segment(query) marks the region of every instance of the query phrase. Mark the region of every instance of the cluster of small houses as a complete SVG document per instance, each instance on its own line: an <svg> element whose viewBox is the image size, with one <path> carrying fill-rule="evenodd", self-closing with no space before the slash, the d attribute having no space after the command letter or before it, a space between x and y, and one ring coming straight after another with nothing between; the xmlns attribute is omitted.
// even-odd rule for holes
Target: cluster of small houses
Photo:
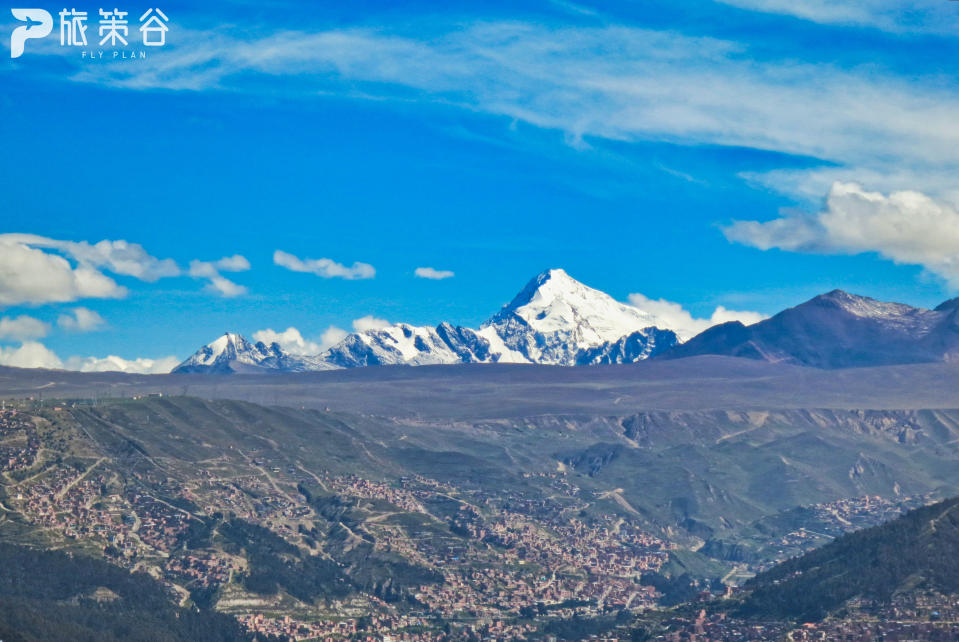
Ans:
<svg viewBox="0 0 959 642"><path fill-rule="evenodd" d="M366 627L382 639L397 630L393 640L448 640L429 630L438 617L469 621L482 620L484 633L496 639L520 639L531 630L524 609L548 609L556 618L595 613L604 608L632 608L653 605L657 592L640 584L641 573L658 570L667 556L668 544L627 524L590 524L566 518L541 501L520 496L507 498L515 507L528 509L549 522L538 521L527 514L492 508L504 498L476 496L477 503L490 509L468 515L469 535L476 545L459 541L440 554L431 538L411 538L401 532L383 538L411 560L442 567L446 583L422 586L416 597L423 603L423 612L403 614L375 608ZM109 491L110 478L93 465L88 469L66 465L53 467L18 490L17 499L25 516L40 525L57 529L68 537L99 537L115 562L129 566L148 557L158 558L168 578L194 586L209 587L227 583L240 564L219 552L180 551L180 538L194 516L145 490ZM209 512L230 512L271 529L290 540L297 541L296 523L310 519L312 510L295 491L281 492L273 480L257 472L225 479L203 470L185 485L173 479L137 478L137 487L148 488L154 481L163 497L179 496L194 502ZM401 511L425 514L424 503L455 490L427 478L405 478L394 484L352 476L333 476L323 472L321 481L331 490L344 495L387 502ZM252 630L303 639L359 636L354 619L310 621L243 614L239 619ZM0 413L0 431L25 430L34 424L14 411ZM265 472L272 469L266 459L257 455L251 462ZM562 487L565 492L575 493L579 489ZM401 632L419 626L420 632Z"/></svg>
<svg viewBox="0 0 959 642"><path fill-rule="evenodd" d="M185 579L197 586L206 588L223 584L229 581L232 573L239 569L239 565L234 561L223 556L204 554L188 554L183 556L170 558L164 567L168 573Z"/></svg>
<svg viewBox="0 0 959 642"><path fill-rule="evenodd" d="M528 635L536 630L536 626L528 623L514 624L500 620L483 622L479 624L461 625L448 632L427 629L433 623L427 618L405 615L374 615L360 628L358 620L354 618L335 620L321 620L305 622L286 616L273 618L260 614L238 616L239 622L253 632L283 637L293 640L320 640L324 642L336 642L345 639L367 642L451 642L458 639L468 630L484 639L499 640L512 640L527 639Z"/></svg>
<svg viewBox="0 0 959 642"><path fill-rule="evenodd" d="M40 440L35 432L35 426L28 416L13 409L4 408L0 413L0 472L11 472L22 469L28 468L34 464L40 447Z"/></svg>

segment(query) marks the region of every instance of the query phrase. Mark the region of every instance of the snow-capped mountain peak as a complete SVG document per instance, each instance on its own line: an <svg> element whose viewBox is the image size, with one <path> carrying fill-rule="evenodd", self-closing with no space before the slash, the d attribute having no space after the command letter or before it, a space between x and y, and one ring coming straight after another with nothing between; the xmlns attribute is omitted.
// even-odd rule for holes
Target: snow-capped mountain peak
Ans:
<svg viewBox="0 0 959 642"><path fill-rule="evenodd" d="M509 349L524 355L531 362L573 365L579 353L656 326L664 330L671 329L658 323L654 315L633 306L622 303L605 293L587 286L572 278L563 269L550 269L534 277L514 299L484 324L483 329L494 328Z"/></svg>
<svg viewBox="0 0 959 642"><path fill-rule="evenodd" d="M200 349L191 359L198 365L208 366L227 360L238 360L251 363L255 361L255 347L240 334L225 332L224 334Z"/></svg>
<svg viewBox="0 0 959 642"><path fill-rule="evenodd" d="M276 342L268 346L262 342L252 343L243 336L236 333L226 332L214 341L200 348L197 352L174 369L174 372L205 372L220 373L253 372L268 370L301 371L330 369L334 367L314 357L304 357L286 354Z"/></svg>
<svg viewBox="0 0 959 642"><path fill-rule="evenodd" d="M616 300L608 294L585 285L571 277L563 269L551 269L540 274L530 281L516 297L484 325L496 325L513 316L521 318L531 327L544 333L568 328L572 325L581 325L595 332L595 337L605 340L617 339L637 329L657 325L658 318L648 312Z"/></svg>

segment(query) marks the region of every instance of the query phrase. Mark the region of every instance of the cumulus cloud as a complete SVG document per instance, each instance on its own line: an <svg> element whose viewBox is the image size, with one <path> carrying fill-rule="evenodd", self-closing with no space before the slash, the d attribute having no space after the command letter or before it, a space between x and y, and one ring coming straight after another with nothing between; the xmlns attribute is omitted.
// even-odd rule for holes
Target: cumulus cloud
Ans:
<svg viewBox="0 0 959 642"><path fill-rule="evenodd" d="M349 333L347 331L332 325L325 330L321 336L321 343L325 350L339 343L347 337Z"/></svg>
<svg viewBox="0 0 959 642"><path fill-rule="evenodd" d="M0 317L0 339L4 339L18 341L40 338L46 336L50 328L49 324L36 318L25 315L21 315L17 317Z"/></svg>
<svg viewBox="0 0 959 642"><path fill-rule="evenodd" d="M180 275L180 269L172 259L159 259L147 253L141 245L123 240L103 240L93 244L83 241L78 242L59 240L32 234L2 234L0 238L0 242L14 243L30 247L56 250L74 259L81 265L105 269L116 274L134 277L142 281L153 282L161 278Z"/></svg>
<svg viewBox="0 0 959 642"><path fill-rule="evenodd" d="M322 351L320 344L305 339L297 328L291 326L284 331L277 332L269 328L255 332L252 335L255 341L262 341L266 346L276 342L283 350L292 354L303 355L315 355Z"/></svg>
<svg viewBox="0 0 959 642"><path fill-rule="evenodd" d="M275 342L285 351L293 354L310 356L321 354L339 343L349 336L348 331L331 324L320 336L319 341L312 341L304 338L298 328L290 327L281 333L268 328L253 333L254 340L263 342L268 345ZM352 322L353 331L358 332L385 327L389 325L387 321L370 316L366 316Z"/></svg>
<svg viewBox="0 0 959 642"><path fill-rule="evenodd" d="M249 270L251 266L250 262L242 255L237 254L232 256L224 257L214 263L215 267L222 271L236 272Z"/></svg>
<svg viewBox="0 0 959 642"><path fill-rule="evenodd" d="M40 342L29 340L16 347L10 346L0 346L0 365L27 368L65 369L86 372L118 372L148 374L158 374L167 373L181 361L175 357L170 356L157 359L139 358L129 360L113 355L102 358L74 356L64 362L55 353Z"/></svg>
<svg viewBox="0 0 959 642"><path fill-rule="evenodd" d="M453 271L445 270L438 270L431 267L417 267L414 273L416 277L434 280L441 280L454 277L455 275Z"/></svg>
<svg viewBox="0 0 959 642"><path fill-rule="evenodd" d="M25 303L36 304L54 302L68 302L83 298L120 298L126 295L127 289L89 264L80 263L75 266L62 256L33 247L19 240L20 235L0 234L0 305L13 305Z"/></svg>
<svg viewBox="0 0 959 642"><path fill-rule="evenodd" d="M129 291L104 272L132 277L145 282L154 282L162 278L178 276L184 274L175 261L151 256L141 245L123 240L105 240L95 243L59 240L32 234L0 233L0 305L33 304L76 301L85 298L123 298ZM250 268L249 260L240 255L234 255L212 262L193 260L187 273L195 278L208 279L206 289L222 296L231 297L246 293L246 288L223 277L220 272L246 271Z"/></svg>
<svg viewBox="0 0 959 642"><path fill-rule="evenodd" d="M77 307L59 316L57 323L60 328L65 330L79 332L84 332L96 330L104 326L106 322L99 313L84 307Z"/></svg>
<svg viewBox="0 0 959 642"><path fill-rule="evenodd" d="M280 250L276 250L273 258L275 264L295 272L311 273L324 278L343 278L348 280L369 279L375 277L375 270L372 265L360 262L354 262L352 266L346 266L328 258L312 259L301 259L296 256Z"/></svg>
<svg viewBox="0 0 959 642"><path fill-rule="evenodd" d="M139 374L167 374L181 361L175 357L171 356L156 359L140 358L129 360L113 355L104 358L90 357L70 357L65 364L66 369L84 372L117 372ZM35 367L47 367L45 366L31 366Z"/></svg>
<svg viewBox="0 0 959 642"><path fill-rule="evenodd" d="M297 328L291 326L281 333L268 328L253 333L253 338L257 341L261 341L268 345L274 342L278 343L283 350L292 354L303 355L317 355L334 346L348 336L348 332L338 327L331 325L322 333L318 342L305 339Z"/></svg>
<svg viewBox="0 0 959 642"><path fill-rule="evenodd" d="M681 340L686 340L715 325L732 321L739 321L749 326L762 320L766 317L758 312L730 310L718 305L709 318L696 318L680 304L663 299L653 300L639 293L629 294L628 300L630 304L654 316L662 327L674 330Z"/></svg>
<svg viewBox="0 0 959 642"><path fill-rule="evenodd" d="M841 254L875 253L898 264L917 265L942 278L954 289L959 289L959 211L954 207L916 191L900 191L887 194L867 191L856 183L835 183L830 190L824 209L813 215L794 213L769 221L737 221L722 229L728 240L765 250L776 249L795 252Z"/></svg>
<svg viewBox="0 0 959 642"><path fill-rule="evenodd" d="M249 270L251 266L248 260L241 255L237 254L211 262L196 260L190 261L188 273L191 277L208 280L205 290L227 298L243 295L247 292L247 288L222 276L221 271L237 272Z"/></svg>
<svg viewBox="0 0 959 642"><path fill-rule="evenodd" d="M391 324L383 319L377 318L371 315L369 315L353 320L352 325L354 332L364 332L370 330L377 330L387 327Z"/></svg>
<svg viewBox="0 0 959 642"><path fill-rule="evenodd" d="M0 365L27 368L61 368L63 364L56 354L37 341L25 341L18 347L8 347L0 346Z"/></svg>

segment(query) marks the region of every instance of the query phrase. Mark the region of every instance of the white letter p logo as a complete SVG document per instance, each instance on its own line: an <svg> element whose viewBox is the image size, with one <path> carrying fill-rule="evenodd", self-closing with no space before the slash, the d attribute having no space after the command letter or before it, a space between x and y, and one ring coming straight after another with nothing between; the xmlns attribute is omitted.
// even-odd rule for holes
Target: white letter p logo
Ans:
<svg viewBox="0 0 959 642"><path fill-rule="evenodd" d="M26 21L26 25L15 28L11 36L11 58L18 58L24 53L24 44L27 39L42 38L50 34L53 26L53 20L50 13L42 9L11 9L14 18L20 21Z"/></svg>

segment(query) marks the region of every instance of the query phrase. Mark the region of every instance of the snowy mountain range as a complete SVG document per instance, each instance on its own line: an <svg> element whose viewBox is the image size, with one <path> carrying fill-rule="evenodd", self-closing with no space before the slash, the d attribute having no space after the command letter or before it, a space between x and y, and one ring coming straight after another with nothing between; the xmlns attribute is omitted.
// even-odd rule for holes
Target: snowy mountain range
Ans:
<svg viewBox="0 0 959 642"><path fill-rule="evenodd" d="M749 326L737 321L716 325L692 337L654 312L620 302L575 280L563 271L555 268L537 276L510 302L477 329L442 323L434 328L400 324L353 333L320 355L304 356L287 353L277 344L251 343L241 336L228 333L207 345L177 367L173 372L300 372L385 364L525 363L569 366L632 363L648 359L671 359L704 355L722 355L821 368L863 367L959 360L959 298L947 301L932 310L880 301L835 289Z"/></svg>
<svg viewBox="0 0 959 642"><path fill-rule="evenodd" d="M227 333L202 348L175 368L173 372L208 372L217 373L274 371L295 372L394 364L413 365L467 363L534 363L566 366L611 363L629 363L645 359L670 348L688 337L651 312L619 302L602 292L578 282L561 269L553 269L538 275L508 304L477 329L442 323L435 327L398 324L351 334L324 353L313 356L292 355L276 344L252 343L239 334Z"/></svg>

